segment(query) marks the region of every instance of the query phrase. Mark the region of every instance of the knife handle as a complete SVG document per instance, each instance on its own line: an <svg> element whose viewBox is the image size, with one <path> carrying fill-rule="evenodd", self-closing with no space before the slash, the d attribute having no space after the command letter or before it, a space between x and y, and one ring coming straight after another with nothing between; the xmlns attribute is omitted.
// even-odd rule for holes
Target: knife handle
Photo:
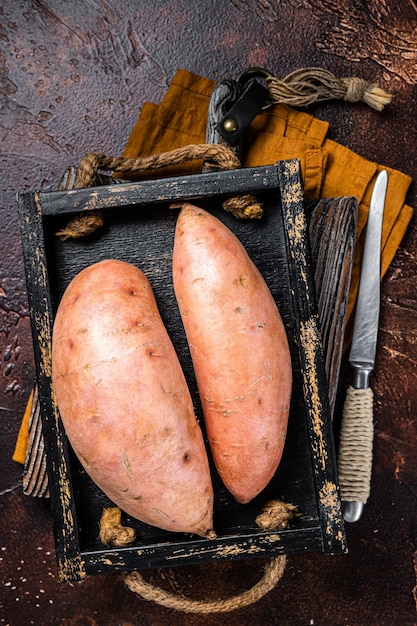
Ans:
<svg viewBox="0 0 417 626"><path fill-rule="evenodd" d="M372 467L374 429L373 420L373 393L371 388L357 389L349 385L343 409L339 447L338 464L339 484L342 502L351 502L366 503L370 493L370 487Z"/></svg>

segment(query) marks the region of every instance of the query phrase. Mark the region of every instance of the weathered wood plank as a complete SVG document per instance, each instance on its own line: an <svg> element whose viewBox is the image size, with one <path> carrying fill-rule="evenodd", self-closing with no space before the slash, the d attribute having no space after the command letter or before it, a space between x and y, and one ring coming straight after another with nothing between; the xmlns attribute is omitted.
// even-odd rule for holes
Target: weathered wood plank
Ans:
<svg viewBox="0 0 417 626"><path fill-rule="evenodd" d="M51 356L53 316L50 295L50 288L45 247L41 208L37 194L24 194L19 202L21 232L29 301L39 396L49 480L51 503L53 515L59 578L63 580L80 580L85 575L81 559L78 538L78 525L69 460L67 440L63 430L51 380L52 366Z"/></svg>
<svg viewBox="0 0 417 626"><path fill-rule="evenodd" d="M241 194L251 191L255 193L279 187L275 165L253 168L247 168L187 176L114 185L107 185L85 189L50 192L40 192L39 196L44 216L84 211L99 210L107 208L134 205L140 206L165 202L173 202L185 199L191 200L203 197L218 195Z"/></svg>

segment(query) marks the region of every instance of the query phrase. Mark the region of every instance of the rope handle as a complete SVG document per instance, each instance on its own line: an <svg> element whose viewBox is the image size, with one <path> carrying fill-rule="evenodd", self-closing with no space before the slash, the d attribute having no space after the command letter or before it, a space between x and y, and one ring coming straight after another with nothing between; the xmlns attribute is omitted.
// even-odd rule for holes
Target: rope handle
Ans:
<svg viewBox="0 0 417 626"><path fill-rule="evenodd" d="M85 188L93 185L99 168L120 173L126 172L133 173L138 173L165 167L171 165L177 165L192 160L201 159L209 164L216 165L222 169L237 169L242 166L232 150L227 147L214 144L192 144L162 153L153 154L147 157L134 158L122 157L113 157L98 153L92 153L85 156L80 163L74 185L74 189Z"/></svg>
<svg viewBox="0 0 417 626"><path fill-rule="evenodd" d="M189 613L197 613L201 614L229 612L247 606L256 602L273 589L283 576L286 564L286 555L279 555L268 560L262 578L250 589L231 597L215 600L194 600L167 591L146 581L137 570L123 575L123 579L127 587L143 599L155 602L167 608L178 610ZM131 544L135 539L136 535L134 529L121 524L121 510L117 507L111 507L103 510L100 522L100 539L104 544L116 547L123 547ZM261 530L281 530L286 528L299 514L296 506L277 500L269 501L255 520Z"/></svg>
<svg viewBox="0 0 417 626"><path fill-rule="evenodd" d="M138 173L161 168L172 165L176 165L193 160L203 160L207 167L214 166L222 170L239 169L241 165L239 160L230 147L213 144L192 144L177 149L140 158L114 157L99 153L89 153L81 160L77 169L73 189L87 188L95 185L99 170L103 170L121 173ZM81 213L71 218L65 227L55 234L65 239L70 238L74 239L91 235L104 224L103 214L97 210L86 213ZM249 193L225 199L222 205L224 209L241 219L256 219L262 217L263 213L262 207L253 194Z"/></svg>
<svg viewBox="0 0 417 626"><path fill-rule="evenodd" d="M237 595L225 599L204 601L190 599L164 590L145 581L140 573L134 572L124 575L123 579L128 588L145 600L155 602L167 608L178 610L188 613L208 614L229 612L255 603L274 588L284 574L286 560L286 556L278 556L269 560L265 567L264 576L252 588Z"/></svg>

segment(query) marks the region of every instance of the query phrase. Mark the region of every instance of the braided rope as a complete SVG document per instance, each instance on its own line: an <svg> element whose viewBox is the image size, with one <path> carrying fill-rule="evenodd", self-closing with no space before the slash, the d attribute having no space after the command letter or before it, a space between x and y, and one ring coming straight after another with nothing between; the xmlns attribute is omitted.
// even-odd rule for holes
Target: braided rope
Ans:
<svg viewBox="0 0 417 626"><path fill-rule="evenodd" d="M89 153L81 160L77 170L73 189L87 188L96 185L98 170L103 170L121 173L125 172L138 173L183 163L190 160L201 159L207 164L215 165L222 170L236 169L241 167L240 160L229 147L215 144L193 144L173 150L141 158L114 157L98 153ZM80 213L71 218L65 227L55 234L65 239L70 238L74 239L90 235L103 225L104 219L100 211L93 211L86 213ZM240 196L234 196L225 200L222 205L224 209L240 219L256 219L262 217L263 213L261 205L251 193Z"/></svg>
<svg viewBox="0 0 417 626"><path fill-rule="evenodd" d="M343 426L339 446L338 464L339 482L342 500L366 503L370 493L370 477L372 469L373 439L373 422L372 418L373 398L372 388L364 389L357 389L348 387L343 412ZM346 419L346 416L353 416L353 419Z"/></svg>
<svg viewBox="0 0 417 626"><path fill-rule="evenodd" d="M124 576L124 581L130 590L139 595L146 600L153 601L168 608L179 610L188 613L195 613L204 614L229 612L247 606L256 602L273 589L284 574L286 559L285 555L271 558L266 565L262 579L250 589L238 595L218 600L193 600L173 594L146 582L138 572L133 572Z"/></svg>
<svg viewBox="0 0 417 626"><path fill-rule="evenodd" d="M189 613L197 613L202 614L228 612L255 603L274 588L283 575L286 564L286 555L280 555L268 560L261 580L248 590L231 597L214 600L196 600L168 592L146 581L140 573L136 571L124 574L123 578L127 587L142 598L148 601L153 601L168 608L179 610ZM100 539L107 545L122 547L131 544L135 538L134 529L121 525L121 510L117 507L104 509L100 522ZM300 516L296 506L276 499L267 503L256 519L257 525L263 530L269 531L288 528L290 522Z"/></svg>
<svg viewBox="0 0 417 626"><path fill-rule="evenodd" d="M212 144L192 144L166 152L139 158L115 157L92 153L85 156L80 162L74 188L86 188L94 184L98 169L106 170L121 173L125 172L138 173L161 168L171 165L177 165L195 159L201 159L208 163L215 164L222 169L236 169L240 167L240 161L231 150L224 146Z"/></svg>
<svg viewBox="0 0 417 626"><path fill-rule="evenodd" d="M294 71L281 80L269 74L266 78L266 83L270 93L269 104L284 103L291 106L300 107L331 99L339 99L351 102L363 101L369 106L379 111L383 110L384 106L391 102L392 96L387 92L375 84L358 77L349 77L339 78L326 69L313 67L300 69Z"/></svg>

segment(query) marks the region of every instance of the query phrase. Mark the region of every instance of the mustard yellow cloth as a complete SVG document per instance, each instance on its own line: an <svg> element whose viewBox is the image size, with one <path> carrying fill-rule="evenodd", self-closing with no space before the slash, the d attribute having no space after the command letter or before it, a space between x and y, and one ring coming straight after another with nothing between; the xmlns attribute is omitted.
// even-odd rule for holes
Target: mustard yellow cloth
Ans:
<svg viewBox="0 0 417 626"><path fill-rule="evenodd" d="M410 176L399 171L367 160L341 144L326 138L329 124L308 114L283 105L275 105L255 118L246 133L242 157L243 168L271 164L283 159L298 158L301 164L306 199L329 198L345 196L356 196L359 205L357 242L353 267L347 314L347 320L351 316L357 296L362 248L363 228L366 224L372 190L378 173L385 168L388 172L389 178L382 234L381 277L385 274L405 233L413 212L412 208L405 204L405 197L412 180ZM216 82L185 70L178 70L160 105L145 102L122 155L128 157L142 157L194 143L205 143L209 99ZM201 172L201 162L193 162L130 178L134 179L188 174Z"/></svg>
<svg viewBox="0 0 417 626"><path fill-rule="evenodd" d="M331 198L345 196L357 196L359 207L357 242L353 266L347 314L348 321L353 311L358 289L363 238L373 186L378 173L383 169L388 170L389 177L382 237L381 278L386 272L405 233L413 212L404 202L411 181L410 177L396 170L367 160L340 144L326 138L329 124L308 114L283 105L276 105L255 117L246 134L242 155L242 167L249 167L272 164L283 159L299 158L301 165L306 199ZM161 104L145 103L124 149L123 157L142 157L164 152L191 144L205 143L208 105L215 82L185 70L178 70ZM202 163L197 161L128 177L124 172L123 178L139 179L181 175L201 172ZM23 462L27 438L27 425L24 420L20 429L14 459ZM28 408L30 413L31 401L29 397Z"/></svg>
<svg viewBox="0 0 417 626"><path fill-rule="evenodd" d="M34 390L32 389L31 393L28 400L24 414L19 431L17 440L12 458L15 461L23 465L26 459L28 436L29 430L30 418L34 396Z"/></svg>

